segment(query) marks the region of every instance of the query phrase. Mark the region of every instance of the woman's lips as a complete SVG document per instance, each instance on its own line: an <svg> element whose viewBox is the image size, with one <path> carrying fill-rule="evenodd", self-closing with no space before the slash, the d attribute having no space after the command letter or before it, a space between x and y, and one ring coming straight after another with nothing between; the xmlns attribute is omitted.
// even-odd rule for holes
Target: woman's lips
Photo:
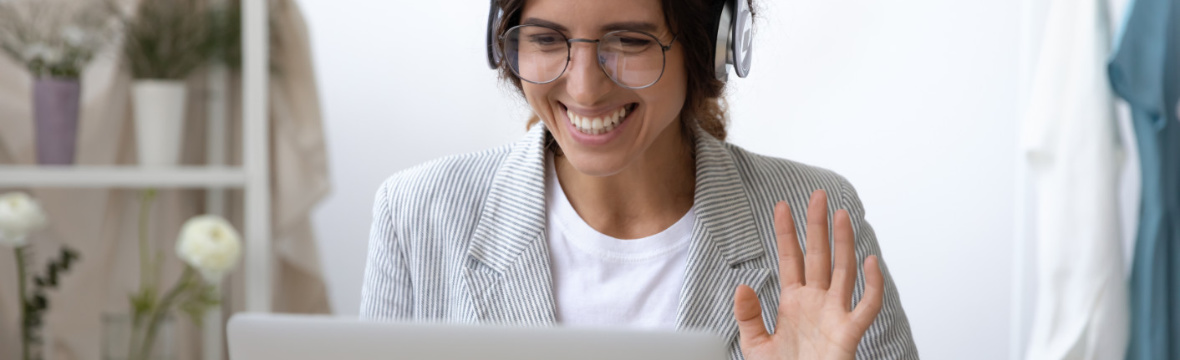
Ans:
<svg viewBox="0 0 1180 360"><path fill-rule="evenodd" d="M579 143L588 146L602 145L617 137L628 120L637 108L638 103L631 103L595 116L582 116L561 104L565 114L564 118L572 138Z"/></svg>
<svg viewBox="0 0 1180 360"><path fill-rule="evenodd" d="M562 104L566 113L566 117L576 130L587 135L599 135L609 133L620 125L634 109L637 104L631 103L616 108L616 109L594 116L584 116L577 113Z"/></svg>

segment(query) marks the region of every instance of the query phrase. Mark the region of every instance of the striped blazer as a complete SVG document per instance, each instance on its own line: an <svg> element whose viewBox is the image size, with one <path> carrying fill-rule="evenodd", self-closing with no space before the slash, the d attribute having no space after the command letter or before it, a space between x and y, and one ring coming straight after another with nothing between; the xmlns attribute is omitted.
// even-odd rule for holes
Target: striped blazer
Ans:
<svg viewBox="0 0 1180 360"><path fill-rule="evenodd" d="M536 124L520 142L484 151L439 159L400 172L387 179L377 191L359 315L365 319L544 326L557 324L546 235L545 160L547 129ZM779 297L773 206L778 201L787 200L802 234L809 195L819 187L828 191L831 209L848 209L854 227L856 256L861 264L869 254L881 255L873 230L864 219L864 210L853 187L841 176L831 171L781 159L757 155L696 130L696 191L693 204L697 217L693 226L686 272L676 316L677 329L709 330L730 341L731 358L742 359L737 343L737 325L732 312L734 288L743 283L756 290L762 304L764 321L773 328ZM885 290L883 308L857 348L857 359L916 359L918 355L896 287L882 257ZM859 266L853 300L858 302L863 293L864 270Z"/></svg>

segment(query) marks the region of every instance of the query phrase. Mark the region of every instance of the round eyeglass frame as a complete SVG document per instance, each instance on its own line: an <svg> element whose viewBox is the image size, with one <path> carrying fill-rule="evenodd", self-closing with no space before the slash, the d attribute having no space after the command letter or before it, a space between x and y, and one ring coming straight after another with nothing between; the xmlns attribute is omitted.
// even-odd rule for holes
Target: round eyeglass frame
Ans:
<svg viewBox="0 0 1180 360"><path fill-rule="evenodd" d="M667 44L662 43L659 38L652 34L636 30L618 30L607 32L598 39L574 38L567 38L561 31L548 26L537 24L522 24L511 27L498 37L502 55L500 62L507 62L507 46L506 35L511 32L526 27L538 27L551 30L565 38L567 54L563 68L553 79L542 82L528 80L521 76L518 70L509 64L505 64L519 80L535 84L547 84L555 81L560 78L569 67L573 43L578 42L594 44L597 58L600 44L603 38L619 33L637 33L649 37L658 44L661 50L661 71L655 80L648 84L636 87L623 84L608 72L601 61L595 61L606 76L616 84L624 88L635 90L650 87L657 83L661 79L666 69L666 54L679 35L674 33L673 39Z"/></svg>

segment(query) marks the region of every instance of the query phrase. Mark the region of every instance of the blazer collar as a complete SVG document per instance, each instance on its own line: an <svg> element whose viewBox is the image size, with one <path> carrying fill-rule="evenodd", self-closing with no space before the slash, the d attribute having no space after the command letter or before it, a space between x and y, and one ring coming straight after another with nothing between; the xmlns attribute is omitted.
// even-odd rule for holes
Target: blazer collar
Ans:
<svg viewBox="0 0 1180 360"><path fill-rule="evenodd" d="M759 291L774 266L760 238L746 190L736 164L725 144L700 129L695 127L696 181L694 208L696 214L684 284L677 313L677 328L710 330L729 339L737 333L732 314L732 294L737 284L746 284ZM554 311L547 245L536 243L545 241L545 160L547 131L543 125L534 125L522 140L513 144L494 177L468 249L468 280L479 308L490 309L522 305L507 303L518 298L542 299L537 319L552 321ZM543 294L508 294L498 287L506 280L522 283L541 284L529 291L549 291ZM511 271L514 276L532 277L527 279L504 279L515 265L539 271ZM521 259L544 264L516 264Z"/></svg>
<svg viewBox="0 0 1180 360"><path fill-rule="evenodd" d="M477 261L500 273L505 272L520 256L523 250L543 232L546 219L545 214L545 143L546 131L543 125L538 124L531 127L523 139L511 145L509 152L493 178L481 215L472 236L468 253L470 259Z"/></svg>
<svg viewBox="0 0 1180 360"><path fill-rule="evenodd" d="M763 258L765 254L746 189L728 145L697 127L696 132L696 186L694 200L694 206L698 219L710 235L709 242L715 245L728 266L735 267L749 261Z"/></svg>

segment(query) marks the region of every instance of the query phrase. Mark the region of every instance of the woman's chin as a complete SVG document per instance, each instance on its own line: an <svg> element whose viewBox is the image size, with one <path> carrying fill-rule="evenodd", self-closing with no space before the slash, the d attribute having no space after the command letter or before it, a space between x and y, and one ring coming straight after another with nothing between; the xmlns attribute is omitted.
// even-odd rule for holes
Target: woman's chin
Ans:
<svg viewBox="0 0 1180 360"><path fill-rule="evenodd" d="M602 177L610 176L621 172L628 162L622 154L588 154L584 153L563 151L563 157L568 165L572 166L577 172L587 176Z"/></svg>

